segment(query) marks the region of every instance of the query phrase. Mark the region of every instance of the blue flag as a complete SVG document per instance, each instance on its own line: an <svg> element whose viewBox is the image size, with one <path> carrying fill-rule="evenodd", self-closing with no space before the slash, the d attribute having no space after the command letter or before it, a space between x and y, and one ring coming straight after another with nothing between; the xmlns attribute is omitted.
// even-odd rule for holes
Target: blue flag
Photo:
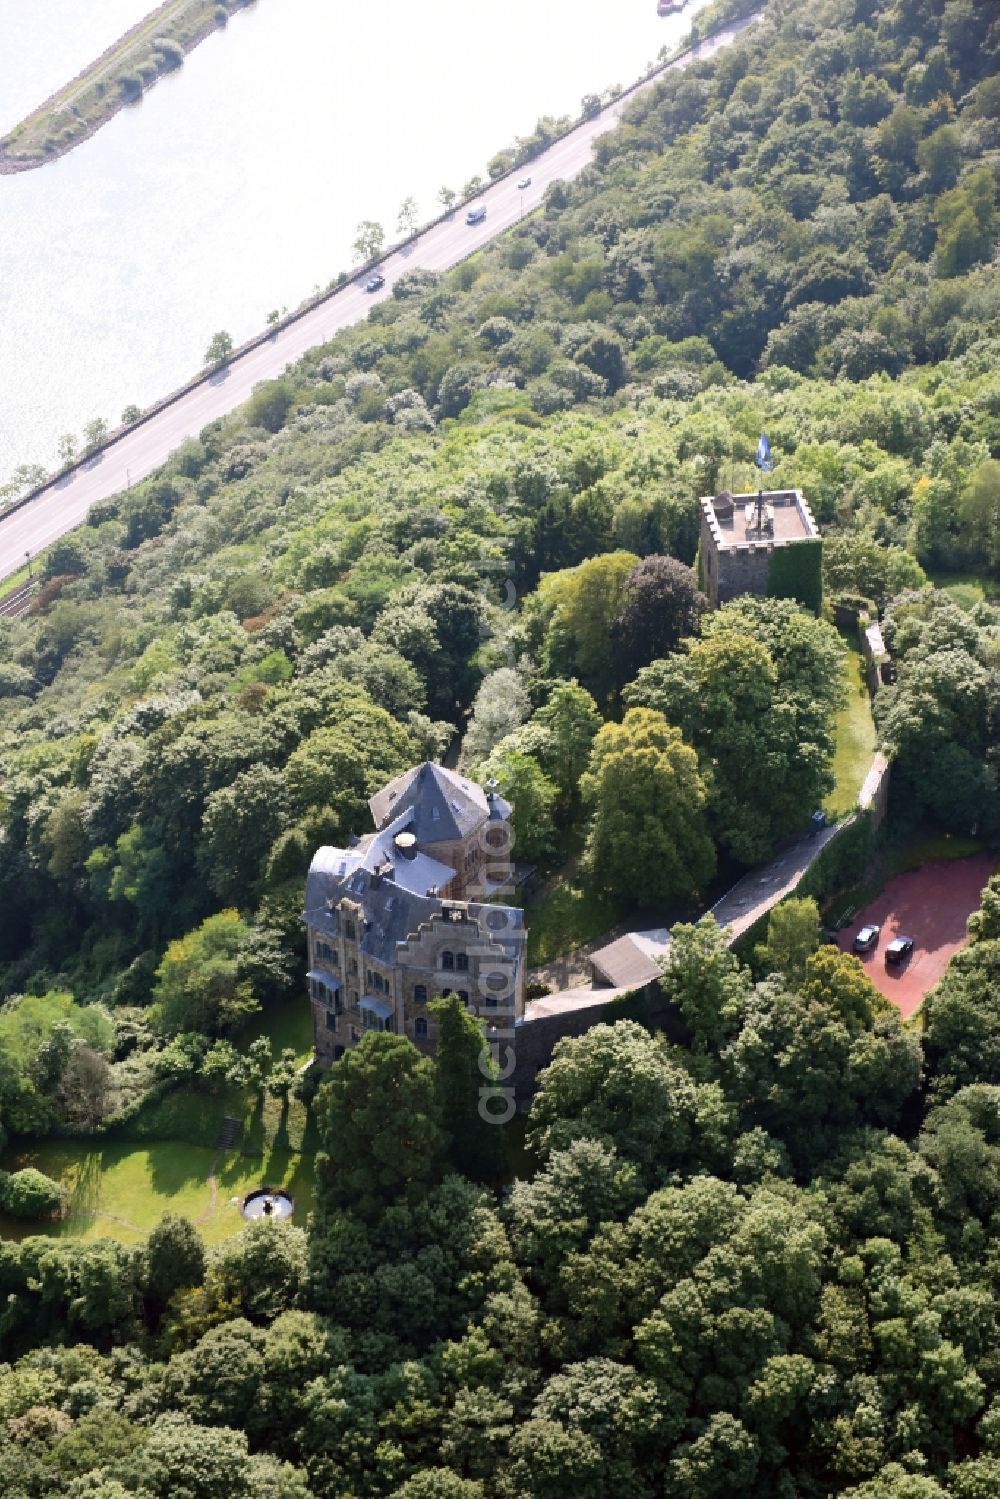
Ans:
<svg viewBox="0 0 1000 1499"><path fill-rule="evenodd" d="M761 470L767 472L773 468L773 459L770 444L766 433L762 432L759 439L757 451L757 463Z"/></svg>

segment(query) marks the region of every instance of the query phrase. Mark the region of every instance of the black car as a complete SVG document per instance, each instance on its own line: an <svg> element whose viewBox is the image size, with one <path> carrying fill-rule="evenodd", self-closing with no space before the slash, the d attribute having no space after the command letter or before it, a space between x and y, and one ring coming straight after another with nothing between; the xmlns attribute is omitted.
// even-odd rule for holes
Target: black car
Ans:
<svg viewBox="0 0 1000 1499"><path fill-rule="evenodd" d="M853 951L857 954L865 954L874 950L878 943L881 928L875 924L866 924L859 929L853 941Z"/></svg>
<svg viewBox="0 0 1000 1499"><path fill-rule="evenodd" d="M365 284L365 291L372 294L385 286L385 278L383 274L379 273L374 273Z"/></svg>
<svg viewBox="0 0 1000 1499"><path fill-rule="evenodd" d="M906 961L912 953L914 948L914 939L909 936L899 936L889 943L885 951L885 960L887 964L898 965Z"/></svg>

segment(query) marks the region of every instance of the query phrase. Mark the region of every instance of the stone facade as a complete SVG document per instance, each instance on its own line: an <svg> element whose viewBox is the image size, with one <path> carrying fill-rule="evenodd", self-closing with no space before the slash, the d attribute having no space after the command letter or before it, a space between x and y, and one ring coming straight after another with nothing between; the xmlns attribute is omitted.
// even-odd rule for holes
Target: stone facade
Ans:
<svg viewBox="0 0 1000 1499"><path fill-rule="evenodd" d="M700 529L702 586L713 608L732 599L748 593L764 596L768 594L772 555L776 549L818 539L820 534L807 503L798 489L734 495L728 492L700 499L701 523Z"/></svg>
<svg viewBox="0 0 1000 1499"><path fill-rule="evenodd" d="M510 842L509 805L494 793L427 761L382 789L370 803L377 830L346 849L321 848L314 857L307 882L305 921L308 936L309 984L317 1059L329 1064L358 1042L366 1030L390 1030L407 1036L430 1055L436 1047L436 1020L427 1003L439 994L454 992L499 1032L509 1028L524 1014L526 934L522 910L493 901L507 867L503 857Z"/></svg>

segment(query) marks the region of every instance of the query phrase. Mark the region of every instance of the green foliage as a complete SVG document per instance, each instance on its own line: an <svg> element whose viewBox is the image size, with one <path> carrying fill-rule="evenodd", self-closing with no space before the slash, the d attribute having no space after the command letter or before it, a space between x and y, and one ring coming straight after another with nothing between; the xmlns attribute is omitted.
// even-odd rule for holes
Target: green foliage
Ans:
<svg viewBox="0 0 1000 1499"><path fill-rule="evenodd" d="M413 1201L422 1196L441 1169L445 1145L436 1090L434 1063L422 1056L407 1038L387 1033L369 1033L335 1065L318 1095L313 1109L326 1155L316 1160L321 1201L330 1207L350 1207L365 1216L374 1216L395 1200Z"/></svg>
<svg viewBox="0 0 1000 1499"><path fill-rule="evenodd" d="M502 1165L501 1127L489 1120L483 1107L496 1076L497 1066L480 1020L468 1011L456 994L432 1002L430 1008L437 1018L437 1034L435 1088L440 1121L446 1135L449 1159L463 1174L475 1180L489 1180L496 1177Z"/></svg>
<svg viewBox="0 0 1000 1499"><path fill-rule="evenodd" d="M782 486L801 485L822 525L826 592L863 595L881 609L898 676L875 703L894 761L894 812L988 832L996 819L996 622L985 604L924 593L922 567L995 569L997 423L997 31L989 5L788 0L714 56L665 76L600 137L588 172L548 190L540 213L450 273L410 273L361 321L216 424L51 557L35 615L0 621L0 1117L15 1137L93 1118L75 1070L120 1051L108 1097L138 1076L195 1078L132 1124L170 1137L145 1155L81 1143L72 1212L89 1235L0 1242L0 1460L11 1493L308 1499L648 1499L651 1494L974 1499L997 1490L998 1109L992 895L918 1027L903 1026L852 959L813 945L812 911L778 908L758 984L708 923L673 930L673 964L644 1009L669 1042L628 1021L563 1040L540 1078L527 1133L536 1155L500 1203L454 1170L494 1171L479 1155L470 1100L482 1045L454 1006L439 1068L395 1034L370 1035L320 1084L314 1109L326 1153L307 1242L308 1170L298 1170L299 1219L238 1233L216 1253L174 1220L134 1247L95 1238L116 1217L151 1225L165 1196L217 1236L232 1193L293 1163L273 1139L306 1128L290 1084L289 1033L244 1051L215 1039L254 999L280 1000L301 972L297 890L316 844L368 830L367 796L395 771L469 729L466 754L503 756L546 846L579 847L581 788L593 797L591 852L608 892L570 866L545 895L531 941L547 953L614 925L623 901L664 900L710 871L714 848L753 862L798 828L828 788L843 657L828 628L779 597L671 615L672 589L633 600L628 581L695 558L700 494L749 486L757 432L771 432ZM876 838L865 816L826 848L799 891L820 898L862 876ZM226 1089L252 1112L247 1147L267 1136L267 1157L211 1156ZM134 1012L116 1013L117 1045L97 1003L145 1005L155 975L154 1013L182 1028L164 1044ZM546 119L496 160L527 161L557 126ZM114 1157L129 1186L103 1199L93 1174ZM771 582L818 604L817 572ZM714 16L747 15L754 0L723 0ZM631 611L626 654L612 628Z"/></svg>
<svg viewBox="0 0 1000 1499"><path fill-rule="evenodd" d="M748 596L725 605L706 619L700 639L687 641L686 654L654 663L641 671L624 693L626 703L655 709L680 728L698 752L713 830L720 843L746 864L766 858L779 838L800 829L832 784L833 722L843 694L840 641L830 626L811 618L789 600L759 600Z"/></svg>
<svg viewBox="0 0 1000 1499"><path fill-rule="evenodd" d="M770 554L768 564L767 593L770 597L794 599L814 613L818 613L822 602L822 539L813 539L788 547L775 547Z"/></svg>
<svg viewBox="0 0 1000 1499"><path fill-rule="evenodd" d="M197 1230L186 1217L165 1213L147 1241L145 1284L149 1295L164 1306L181 1287L193 1287L202 1283L205 1272L205 1258L203 1245Z"/></svg>
<svg viewBox="0 0 1000 1499"><path fill-rule="evenodd" d="M789 897L771 909L768 921L767 942L756 950L755 957L760 969L765 973L778 972L797 984L805 976L807 961L817 948L821 937L820 914L815 900L809 897Z"/></svg>
<svg viewBox="0 0 1000 1499"><path fill-rule="evenodd" d="M0 1172L0 1209L16 1218L27 1219L49 1217L58 1211L65 1201L65 1191L59 1184L38 1170L29 1167L10 1173Z"/></svg>
<svg viewBox="0 0 1000 1499"><path fill-rule="evenodd" d="M585 800L594 807L586 855L598 885L644 906L669 901L704 887L714 872L715 857L705 818L706 795L695 752L683 742L681 733L659 713L645 708L631 708L620 725L606 723L594 740L589 768L580 785Z"/></svg>
<svg viewBox="0 0 1000 1499"><path fill-rule="evenodd" d="M155 1022L163 1034L172 1035L186 1031L214 1035L236 1028L260 1008L249 984L241 976L239 962L240 952L249 935L249 929L234 910L227 910L205 920L196 930L170 944L157 971L153 997Z"/></svg>

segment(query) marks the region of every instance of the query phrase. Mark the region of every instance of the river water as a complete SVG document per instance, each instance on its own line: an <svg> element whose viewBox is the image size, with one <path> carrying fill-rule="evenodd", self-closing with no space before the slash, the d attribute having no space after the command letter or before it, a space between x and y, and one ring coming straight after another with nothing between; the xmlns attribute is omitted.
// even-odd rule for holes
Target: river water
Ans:
<svg viewBox="0 0 1000 1499"><path fill-rule="evenodd" d="M125 404L147 405L197 371L211 334L224 327L239 341L259 330L269 309L293 306L349 265L357 223L372 217L394 232L400 203L410 194L429 218L442 183L458 189L499 149L532 129L540 114L577 113L582 94L633 81L665 45L674 47L705 0L693 0L684 15L660 20L653 0L507 0L496 6L462 0L387 0L351 6L332 0L260 0L189 55L183 67L70 154L35 171L0 179L0 479L19 462L53 463L58 437L97 416L116 422ZM84 66L151 6L151 0L0 0L0 129L8 127Z"/></svg>

